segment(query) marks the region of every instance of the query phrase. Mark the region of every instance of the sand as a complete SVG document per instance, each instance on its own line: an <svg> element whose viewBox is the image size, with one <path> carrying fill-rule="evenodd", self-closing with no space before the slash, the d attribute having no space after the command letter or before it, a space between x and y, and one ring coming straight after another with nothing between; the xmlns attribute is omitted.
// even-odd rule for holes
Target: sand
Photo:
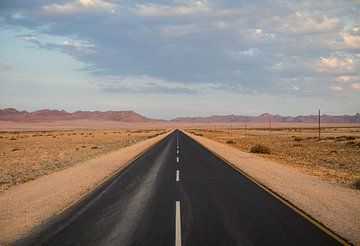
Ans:
<svg viewBox="0 0 360 246"><path fill-rule="evenodd" d="M296 167L300 171L317 177L325 181L341 184L347 187L352 187L356 180L360 180L360 128L340 127L332 127L330 128L323 128L321 132L321 140L319 141L317 129L301 128L282 128L272 129L271 133L266 129L247 129L246 134L244 129L219 129L215 130L210 128L189 130L191 133L211 139L221 143L226 143L243 151L249 152L252 146L257 144L270 148L271 155L263 155L263 157L280 163L284 165Z"/></svg>
<svg viewBox="0 0 360 246"><path fill-rule="evenodd" d="M6 245L21 237L37 225L44 222L48 218L61 212L97 186L112 174L125 166L138 155L165 137L170 133L166 133L159 136L151 138L141 142L84 162L78 164L72 167L47 175L41 177L32 181L12 187L8 190L0 194L0 245Z"/></svg>
<svg viewBox="0 0 360 246"><path fill-rule="evenodd" d="M281 196L341 236L355 244L360 244L360 191L348 188L335 184L323 181L318 178L299 172L299 170L293 167L283 165L256 155L244 152L230 146L199 136L188 133L187 134L210 150L223 158L262 184L274 191Z"/></svg>
<svg viewBox="0 0 360 246"><path fill-rule="evenodd" d="M84 161L92 159L100 155L108 153L144 140L155 136L165 131L155 129L151 130L138 130L92 130L42 131L12 131L0 132L0 192L4 191L12 186L32 180L47 174L65 169Z"/></svg>

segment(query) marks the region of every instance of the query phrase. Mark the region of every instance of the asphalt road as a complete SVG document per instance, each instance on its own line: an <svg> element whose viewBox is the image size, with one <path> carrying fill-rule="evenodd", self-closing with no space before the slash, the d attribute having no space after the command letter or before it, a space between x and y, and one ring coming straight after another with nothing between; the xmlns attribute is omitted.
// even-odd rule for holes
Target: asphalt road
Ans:
<svg viewBox="0 0 360 246"><path fill-rule="evenodd" d="M339 245L337 241L255 184L180 131L175 131L109 180L62 214L52 218L46 223L32 232L28 237L15 244L22 245L185 245Z"/></svg>

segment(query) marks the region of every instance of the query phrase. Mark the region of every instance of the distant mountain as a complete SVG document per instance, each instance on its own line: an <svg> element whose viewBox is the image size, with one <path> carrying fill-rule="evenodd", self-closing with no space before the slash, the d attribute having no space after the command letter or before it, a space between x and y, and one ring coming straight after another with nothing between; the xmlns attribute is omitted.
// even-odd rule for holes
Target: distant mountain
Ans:
<svg viewBox="0 0 360 246"><path fill-rule="evenodd" d="M297 123L315 123L319 120L317 115L297 116L288 116L272 115L268 113L265 113L258 116L253 116L231 115L216 115L205 117L182 117L176 118L171 121L176 122L200 123L223 122L267 122L271 119L271 122ZM321 122L326 123L360 123L360 112L352 116L350 115L332 116L334 115L321 115Z"/></svg>
<svg viewBox="0 0 360 246"><path fill-rule="evenodd" d="M0 109L0 120L6 121L29 122L57 121L70 120L80 120L84 119L91 120L104 120L124 122L153 122L158 120L148 118L137 113L132 111L104 111L106 112L98 111L77 111L73 113L70 113L63 110L53 110L45 109L32 112L23 111L19 111L13 108L9 108L5 109Z"/></svg>
<svg viewBox="0 0 360 246"><path fill-rule="evenodd" d="M5 109L0 109L0 120L5 121L28 122L46 122L53 121L76 120L81 120L85 119L90 120L101 120L125 122L165 122L165 120L160 120L148 118L133 111L77 111L73 113L70 113L63 110L56 110L44 109L32 112L24 111L19 111L13 108L9 108ZM315 123L319 120L317 115L298 116L286 116L274 115L267 113L256 116L230 115L216 115L204 117L180 117L169 121L169 122L200 123L225 122L267 122L271 119L271 122L298 123ZM326 123L360 123L360 112L352 116L348 115L335 116L331 115L321 115L321 122Z"/></svg>

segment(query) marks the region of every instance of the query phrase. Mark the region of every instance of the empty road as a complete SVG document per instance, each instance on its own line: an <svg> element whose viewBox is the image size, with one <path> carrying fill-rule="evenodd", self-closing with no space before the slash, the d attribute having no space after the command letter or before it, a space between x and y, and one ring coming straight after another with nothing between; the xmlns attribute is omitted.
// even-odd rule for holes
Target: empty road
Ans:
<svg viewBox="0 0 360 246"><path fill-rule="evenodd" d="M178 245L336 245L340 243L281 202L186 135L179 131L175 131L79 202L60 215L53 218L17 244L23 245Z"/></svg>

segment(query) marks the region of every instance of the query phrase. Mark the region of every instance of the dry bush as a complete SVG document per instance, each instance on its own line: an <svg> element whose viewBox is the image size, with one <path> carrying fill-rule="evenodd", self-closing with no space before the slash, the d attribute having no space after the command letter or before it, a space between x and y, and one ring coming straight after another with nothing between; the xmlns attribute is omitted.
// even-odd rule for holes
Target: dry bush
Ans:
<svg viewBox="0 0 360 246"><path fill-rule="evenodd" d="M236 142L232 140L228 140L227 139L226 144L236 144Z"/></svg>
<svg viewBox="0 0 360 246"><path fill-rule="evenodd" d="M271 153L270 148L267 147L263 145L257 144L253 146L252 146L250 150L251 153L269 154Z"/></svg>
<svg viewBox="0 0 360 246"><path fill-rule="evenodd" d="M353 187L358 190L360 190L360 178L359 178L353 183Z"/></svg>
<svg viewBox="0 0 360 246"><path fill-rule="evenodd" d="M92 149L98 149L98 147L97 146L93 146L93 147L90 148Z"/></svg>
<svg viewBox="0 0 360 246"><path fill-rule="evenodd" d="M296 137L295 136L294 141L301 141L304 140L300 137Z"/></svg>

